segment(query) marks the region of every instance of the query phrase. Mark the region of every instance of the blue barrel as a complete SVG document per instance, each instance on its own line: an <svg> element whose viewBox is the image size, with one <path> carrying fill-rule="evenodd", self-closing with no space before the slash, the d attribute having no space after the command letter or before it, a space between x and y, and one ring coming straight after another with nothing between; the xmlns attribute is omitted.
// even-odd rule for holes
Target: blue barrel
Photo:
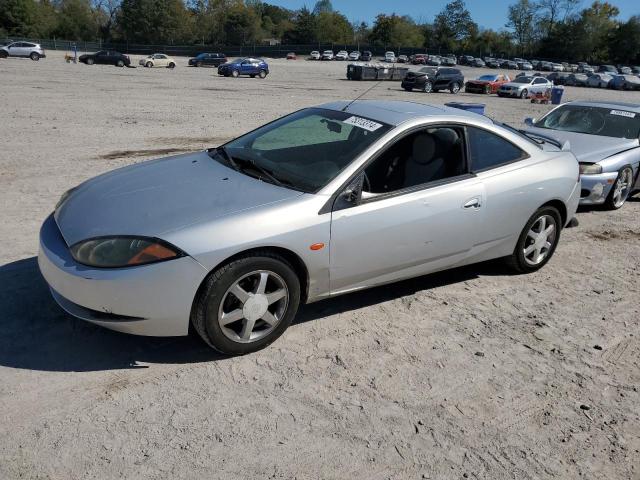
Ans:
<svg viewBox="0 0 640 480"><path fill-rule="evenodd" d="M561 102L564 89L562 86L554 86L551 90L551 103L554 105L559 105Z"/></svg>
<svg viewBox="0 0 640 480"><path fill-rule="evenodd" d="M444 104L445 106L464 110L479 114L484 115L485 104L475 103L469 103L452 102Z"/></svg>

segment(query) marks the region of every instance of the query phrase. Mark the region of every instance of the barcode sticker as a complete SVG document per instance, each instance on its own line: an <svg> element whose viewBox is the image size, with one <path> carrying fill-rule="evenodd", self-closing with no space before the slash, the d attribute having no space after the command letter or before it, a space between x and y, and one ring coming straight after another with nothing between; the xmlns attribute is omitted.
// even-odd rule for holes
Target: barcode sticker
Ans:
<svg viewBox="0 0 640 480"><path fill-rule="evenodd" d="M636 114L636 113L625 111L615 110L611 110L610 113L611 115L615 115L620 116L631 118L635 118Z"/></svg>
<svg viewBox="0 0 640 480"><path fill-rule="evenodd" d="M353 116L343 121L343 123L349 124L373 132L383 126L380 124L371 120L366 119L359 117Z"/></svg>

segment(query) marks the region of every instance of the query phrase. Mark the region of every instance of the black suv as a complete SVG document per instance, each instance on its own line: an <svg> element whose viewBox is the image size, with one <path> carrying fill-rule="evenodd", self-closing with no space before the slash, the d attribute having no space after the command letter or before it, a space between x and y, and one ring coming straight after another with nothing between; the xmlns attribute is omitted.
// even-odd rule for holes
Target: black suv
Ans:
<svg viewBox="0 0 640 480"><path fill-rule="evenodd" d="M372 52L370 51L364 51L360 57L360 60L363 61L367 61L367 62L372 60Z"/></svg>
<svg viewBox="0 0 640 480"><path fill-rule="evenodd" d="M416 72L409 71L406 75L401 85L406 91L411 91L415 89L421 90L427 93L448 89L452 94L457 94L464 84L464 77L461 71L457 68L439 67L424 67Z"/></svg>
<svg viewBox="0 0 640 480"><path fill-rule="evenodd" d="M196 57L188 59L188 65L197 67L208 66L218 67L222 64L227 63L227 59L225 53L199 53Z"/></svg>

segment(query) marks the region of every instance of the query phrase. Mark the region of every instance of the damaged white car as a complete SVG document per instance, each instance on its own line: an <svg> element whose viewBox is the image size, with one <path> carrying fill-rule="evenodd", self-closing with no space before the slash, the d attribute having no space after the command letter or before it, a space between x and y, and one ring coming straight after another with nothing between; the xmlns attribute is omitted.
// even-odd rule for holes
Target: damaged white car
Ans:
<svg viewBox="0 0 640 480"><path fill-rule="evenodd" d="M553 138L561 142L570 142L570 148L579 160L581 177L581 205L604 205L610 209L617 209L623 206L627 198L640 190L640 141L640 105L614 102L570 102L555 108L539 120L529 118L524 121L528 127L527 132Z"/></svg>

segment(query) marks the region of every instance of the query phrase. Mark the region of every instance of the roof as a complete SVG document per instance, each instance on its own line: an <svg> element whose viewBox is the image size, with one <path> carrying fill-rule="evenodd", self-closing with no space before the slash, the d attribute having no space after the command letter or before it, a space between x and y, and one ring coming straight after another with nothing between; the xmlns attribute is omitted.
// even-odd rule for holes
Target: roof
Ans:
<svg viewBox="0 0 640 480"><path fill-rule="evenodd" d="M443 117L457 117L463 119L473 119L477 121L484 121L488 123L493 123L490 119L481 115L452 107L428 105L415 102L401 101L357 100L352 103L349 101L339 101L327 103L319 106L321 108L336 110L341 110L348 106L348 108L344 111L349 113L396 126L410 120L431 118L440 116Z"/></svg>
<svg viewBox="0 0 640 480"><path fill-rule="evenodd" d="M589 101L574 101L568 103L572 105L583 106L588 106L604 108L623 108L629 111L640 113L640 104L627 103L623 102L611 102Z"/></svg>

